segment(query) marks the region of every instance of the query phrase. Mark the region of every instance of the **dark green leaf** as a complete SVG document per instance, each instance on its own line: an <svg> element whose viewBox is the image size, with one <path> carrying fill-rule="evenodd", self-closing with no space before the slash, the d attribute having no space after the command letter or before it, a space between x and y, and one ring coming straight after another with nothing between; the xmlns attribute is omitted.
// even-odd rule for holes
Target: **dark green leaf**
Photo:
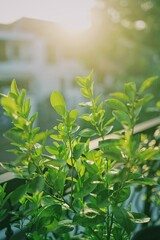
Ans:
<svg viewBox="0 0 160 240"><path fill-rule="evenodd" d="M58 225L56 229L53 231L57 234L62 234L72 231L74 228L74 224L73 226L72 220L66 219L68 220L63 220L59 221Z"/></svg>
<svg viewBox="0 0 160 240"><path fill-rule="evenodd" d="M140 224L149 222L150 220L150 218L143 213L129 212L128 213L130 217L130 219L132 222Z"/></svg>
<svg viewBox="0 0 160 240"><path fill-rule="evenodd" d="M12 192L10 197L12 205L13 205L17 204L20 199L24 196L28 188L28 186L29 185L25 184L23 185L22 185L18 187Z"/></svg>
<svg viewBox="0 0 160 240"><path fill-rule="evenodd" d="M93 215L93 217L92 218L87 216L86 214L82 212L81 214L76 214L73 219L73 222L78 225L80 226L89 227L91 226L92 227L103 222L104 222L105 219L104 216L101 215L97 213L93 210L90 210L91 215ZM89 209L88 210L89 212Z"/></svg>
<svg viewBox="0 0 160 240"><path fill-rule="evenodd" d="M126 200L130 197L130 193L131 193L129 186L128 188L124 188L120 190L118 190L113 193L113 197L115 197L115 201L118 203L124 202Z"/></svg>
<svg viewBox="0 0 160 240"><path fill-rule="evenodd" d="M115 207L113 211L114 216L115 220L121 227L123 229L129 234L133 231L134 227L134 223L131 221L128 213L127 210L123 209L125 208L119 207Z"/></svg>
<svg viewBox="0 0 160 240"><path fill-rule="evenodd" d="M42 176L38 176L36 177L31 181L29 185L31 192L35 194L40 192L43 191L45 182L44 183L44 178Z"/></svg>
<svg viewBox="0 0 160 240"><path fill-rule="evenodd" d="M104 191L99 192L96 198L96 202L98 207L101 208L103 208L107 206L109 194L107 190L102 190Z"/></svg>
<svg viewBox="0 0 160 240"><path fill-rule="evenodd" d="M83 130L79 132L79 135L83 137L92 137L96 135L97 135L97 133L94 129L86 128L87 129L83 129Z"/></svg>
<svg viewBox="0 0 160 240"><path fill-rule="evenodd" d="M79 159L79 158L81 155L85 147L85 144L81 143L79 143L75 145L73 149L73 155L74 159Z"/></svg>

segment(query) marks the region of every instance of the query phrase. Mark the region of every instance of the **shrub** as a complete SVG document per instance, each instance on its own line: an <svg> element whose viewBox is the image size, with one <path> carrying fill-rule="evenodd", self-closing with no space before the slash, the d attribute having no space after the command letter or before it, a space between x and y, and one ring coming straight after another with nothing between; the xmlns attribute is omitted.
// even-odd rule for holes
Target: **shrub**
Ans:
<svg viewBox="0 0 160 240"><path fill-rule="evenodd" d="M11 142L14 147L11 151L16 157L11 163L1 163L2 167L8 171L13 172L17 178L22 179L23 183L14 189L6 197L5 190L6 184L1 187L0 198L1 198L0 213L3 220L7 211L10 213L10 223L21 230L25 230L25 239L90 239L125 240L130 239L137 223L147 223L150 219L145 214L132 211L132 202L129 202L131 194L131 186L138 185L142 185L157 186L158 177L146 177L141 166L148 161L159 159L159 146L152 145L148 147L144 146L142 134L135 134L135 126L140 117L141 110L144 105L151 100L152 95L144 92L156 78L146 79L138 90L134 83L127 83L124 87L124 92L118 92L111 94L111 98L101 102L101 96L95 97L93 87L92 74L88 75L90 76L77 78L77 82L86 101L79 105L86 108L85 114L78 116L78 110L74 109L68 112L64 98L59 92L55 91L50 95L50 101L53 108L59 115L58 125L53 127L53 129L40 132L40 128L35 126L35 122L37 118L37 113L30 115L31 106L30 100L26 98L26 92L23 88L20 92L14 79L11 84L11 91L6 95L1 95L1 104L5 112L12 120L13 127L4 134ZM87 122L88 128L80 129L76 122L78 117ZM122 131L114 131L114 124L117 120L122 126ZM92 138L98 138L98 147L94 150L92 143ZM9 198L12 209L12 212L4 208ZM113 117L108 119L107 112L108 108L112 109ZM52 144L48 144L47 139L52 138Z"/></svg>

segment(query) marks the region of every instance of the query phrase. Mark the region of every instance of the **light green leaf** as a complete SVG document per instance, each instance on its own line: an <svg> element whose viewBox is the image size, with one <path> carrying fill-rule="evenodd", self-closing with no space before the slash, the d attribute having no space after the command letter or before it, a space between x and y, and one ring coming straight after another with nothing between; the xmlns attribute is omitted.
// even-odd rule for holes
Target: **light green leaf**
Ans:
<svg viewBox="0 0 160 240"><path fill-rule="evenodd" d="M76 109L74 109L70 111L68 115L68 116L69 123L73 124L71 123L75 122L76 119L78 114L78 110Z"/></svg>
<svg viewBox="0 0 160 240"><path fill-rule="evenodd" d="M24 104L23 111L23 113L27 118L29 115L31 107L30 104L30 99L29 98L27 99L26 100Z"/></svg>
<svg viewBox="0 0 160 240"><path fill-rule="evenodd" d="M142 84L139 90L139 92L140 94L144 92L146 89L150 88L154 81L158 79L158 76L153 76L155 77L151 77L145 80Z"/></svg>
<svg viewBox="0 0 160 240"><path fill-rule="evenodd" d="M113 97L117 98L126 102L130 101L129 100L128 96L125 94L121 92L117 92L109 94Z"/></svg>
<svg viewBox="0 0 160 240"><path fill-rule="evenodd" d="M9 97L5 96L7 97L2 97L1 100L1 104L5 111L6 111L7 115L9 115L11 117L18 117L17 114L18 108L14 98L12 98L8 96Z"/></svg>
<svg viewBox="0 0 160 240"><path fill-rule="evenodd" d="M127 83L125 85L125 92L128 97L129 101L132 102L135 100L136 94L136 87L135 83L131 82Z"/></svg>
<svg viewBox="0 0 160 240"><path fill-rule="evenodd" d="M85 114L81 116L80 119L87 121L89 121L89 123L92 119L92 116L89 114Z"/></svg>
<svg viewBox="0 0 160 240"><path fill-rule="evenodd" d="M111 108L115 110L120 110L124 112L128 113L128 110L125 104L120 101L116 99L110 99L106 100L107 105Z"/></svg>
<svg viewBox="0 0 160 240"><path fill-rule="evenodd" d="M11 92L17 95L18 97L19 93L19 92L15 79L13 79L11 85Z"/></svg>
<svg viewBox="0 0 160 240"><path fill-rule="evenodd" d="M123 125L125 125L130 126L131 122L129 117L128 114L122 111L116 110L115 109L112 113L113 115L116 119L118 121Z"/></svg>
<svg viewBox="0 0 160 240"><path fill-rule="evenodd" d="M23 88L17 99L17 101L18 105L23 106L23 104L26 94L26 90L24 89Z"/></svg>
<svg viewBox="0 0 160 240"><path fill-rule="evenodd" d="M86 87L86 85L87 77L77 77L76 80L77 84L82 87Z"/></svg>
<svg viewBox="0 0 160 240"><path fill-rule="evenodd" d="M83 88L81 89L81 93L84 97L89 98L90 97L90 93L87 89Z"/></svg>
<svg viewBox="0 0 160 240"><path fill-rule="evenodd" d="M64 117L66 113L66 106L63 96L57 91L56 91L52 93L50 97L50 101L52 106L58 114Z"/></svg>
<svg viewBox="0 0 160 240"><path fill-rule="evenodd" d="M47 136L49 134L47 130L46 132L42 132L35 135L33 139L33 143L37 143L43 141Z"/></svg>
<svg viewBox="0 0 160 240"><path fill-rule="evenodd" d="M13 128L11 129L10 129L6 132L5 132L4 136L8 139L13 143L15 143L22 146L25 145L25 141L26 137L23 131L23 130Z"/></svg>

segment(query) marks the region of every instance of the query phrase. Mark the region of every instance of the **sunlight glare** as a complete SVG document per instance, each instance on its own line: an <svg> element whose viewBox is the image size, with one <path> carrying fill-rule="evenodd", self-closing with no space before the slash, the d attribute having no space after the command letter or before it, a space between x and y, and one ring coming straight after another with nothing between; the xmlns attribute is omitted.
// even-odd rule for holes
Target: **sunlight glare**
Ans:
<svg viewBox="0 0 160 240"><path fill-rule="evenodd" d="M91 24L90 12L96 0L40 0L11 0L13 1L7 0L0 0L1 7L0 10L0 23L9 23L23 17L27 17L40 19L52 21L56 22L64 27L69 30L80 31L87 29Z"/></svg>

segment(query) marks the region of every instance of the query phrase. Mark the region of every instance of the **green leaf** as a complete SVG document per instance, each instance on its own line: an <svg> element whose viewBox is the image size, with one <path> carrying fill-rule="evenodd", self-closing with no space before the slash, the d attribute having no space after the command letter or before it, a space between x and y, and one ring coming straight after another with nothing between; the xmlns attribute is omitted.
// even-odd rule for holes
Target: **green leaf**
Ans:
<svg viewBox="0 0 160 240"><path fill-rule="evenodd" d="M106 100L107 105L111 108L116 110L120 110L124 112L128 113L128 110L125 104L120 101L116 99L110 99Z"/></svg>
<svg viewBox="0 0 160 240"><path fill-rule="evenodd" d="M108 200L107 200L109 196L108 189L107 191L106 189L98 193L97 198L96 196L96 201L97 205L99 208L103 208L107 206L107 204Z"/></svg>
<svg viewBox="0 0 160 240"><path fill-rule="evenodd" d="M143 213L129 212L128 213L130 217L130 219L132 222L140 224L149 222L150 220L150 218Z"/></svg>
<svg viewBox="0 0 160 240"><path fill-rule="evenodd" d="M125 92L128 97L129 101L132 102L135 100L136 94L136 87L135 83L131 82L127 83L125 85Z"/></svg>
<svg viewBox="0 0 160 240"><path fill-rule="evenodd" d="M80 119L90 122L92 120L92 116L89 114L85 114L81 116L80 115Z"/></svg>
<svg viewBox="0 0 160 240"><path fill-rule="evenodd" d="M141 178L134 179L130 181L128 181L129 183L134 184L146 185L153 186L157 186L158 184L154 179L150 178L145 178L141 177Z"/></svg>
<svg viewBox="0 0 160 240"><path fill-rule="evenodd" d="M80 86L84 88L88 87L92 84L91 83L93 72L92 70L89 75L86 77L77 77L76 80L77 84Z"/></svg>
<svg viewBox="0 0 160 240"><path fill-rule="evenodd" d="M56 91L52 93L50 97L50 101L52 106L58 114L64 117L66 113L66 106L63 96L58 92Z"/></svg>
<svg viewBox="0 0 160 240"><path fill-rule="evenodd" d="M83 88L81 89L81 93L84 97L89 98L90 97L90 93L87 89Z"/></svg>
<svg viewBox="0 0 160 240"><path fill-rule="evenodd" d="M77 77L76 80L77 84L82 87L86 87L86 85L87 77Z"/></svg>
<svg viewBox="0 0 160 240"><path fill-rule="evenodd" d="M75 160L79 159L79 158L82 154L82 153L85 148L85 144L81 143L79 143L75 145L73 149L73 156Z"/></svg>
<svg viewBox="0 0 160 240"><path fill-rule="evenodd" d="M28 170L30 174L34 173L36 171L37 167L35 166L36 165L31 162L29 162L28 166Z"/></svg>
<svg viewBox="0 0 160 240"><path fill-rule="evenodd" d="M96 135L97 135L97 133L94 129L86 128L87 129L83 129L83 130L79 132L79 135L83 137L92 137Z"/></svg>
<svg viewBox="0 0 160 240"><path fill-rule="evenodd" d="M62 191L63 191L63 190L65 186L66 173L60 169L52 168L50 168L47 172L46 177L47 175L47 181L51 184L49 185L53 186L53 190L58 191L56 192Z"/></svg>
<svg viewBox="0 0 160 240"><path fill-rule="evenodd" d="M144 92L146 89L150 88L154 81L158 79L158 76L153 76L155 77L151 77L145 80L142 84L139 90L139 92L140 94Z"/></svg>
<svg viewBox="0 0 160 240"><path fill-rule="evenodd" d="M128 210L123 209L125 208L119 207L115 207L113 211L114 216L115 220L122 228L123 229L129 234L133 231L134 227L134 223L130 220L130 217L127 211Z"/></svg>
<svg viewBox="0 0 160 240"><path fill-rule="evenodd" d="M57 218L55 219L60 219L60 217L62 213L62 209L61 205L57 204L54 204L53 199L52 200L52 204L47 205L43 207L43 209L38 216L40 218L50 218L51 216L51 215L55 217Z"/></svg>
<svg viewBox="0 0 160 240"><path fill-rule="evenodd" d="M12 118L16 118L18 117L17 114L18 108L14 98L8 97L4 96L6 97L2 97L1 100L1 104L5 111L6 111L7 115L8 115Z"/></svg>
<svg viewBox="0 0 160 240"><path fill-rule="evenodd" d="M106 126L105 128L104 126L103 133L105 135L109 134L112 130L113 128L113 126Z"/></svg>
<svg viewBox="0 0 160 240"><path fill-rule="evenodd" d="M145 149L144 151L141 151L139 156L141 160L141 161L154 160L156 155L160 152L159 151L158 149L147 148L149 149Z"/></svg>
<svg viewBox="0 0 160 240"><path fill-rule="evenodd" d="M30 103L30 99L29 98L27 99L26 100L24 104L23 113L26 117L28 117L31 109Z"/></svg>
<svg viewBox="0 0 160 240"><path fill-rule="evenodd" d="M5 138L9 139L12 143L15 143L22 146L25 145L25 141L26 137L23 131L23 130L18 129L14 128L10 129L6 132L4 134Z"/></svg>
<svg viewBox="0 0 160 240"><path fill-rule="evenodd" d="M99 141L99 148L103 150L102 151L106 154L107 158L110 158L114 160L119 159L120 162L122 158L122 156L121 152L119 148L120 147L118 147L120 143L119 140L111 139L112 140L106 139L108 140Z"/></svg>
<svg viewBox="0 0 160 240"><path fill-rule="evenodd" d="M117 92L109 94L113 97L117 98L126 102L130 101L129 100L128 96L125 94L121 92Z"/></svg>
<svg viewBox="0 0 160 240"><path fill-rule="evenodd" d="M72 231L74 228L74 224L73 226L72 220L66 219L67 220L63 220L59 221L58 225L56 229L53 231L57 234L62 234Z"/></svg>
<svg viewBox="0 0 160 240"><path fill-rule="evenodd" d="M18 97L19 93L19 92L15 79L13 79L11 85L11 92L17 95Z"/></svg>
<svg viewBox="0 0 160 240"><path fill-rule="evenodd" d="M122 111L118 110L114 110L112 113L113 115L116 119L118 121L123 125L121 126L125 125L130 126L131 122L129 117L128 114Z"/></svg>
<svg viewBox="0 0 160 240"><path fill-rule="evenodd" d="M29 120L32 124L33 126L33 124L37 118L38 117L38 113L36 111L31 117Z"/></svg>
<svg viewBox="0 0 160 240"><path fill-rule="evenodd" d="M128 188L124 188L121 190L120 191L118 190L119 191L117 195L117 191L116 190L113 194L113 197L115 197L115 201L118 203L124 202L126 200L130 197L130 193L131 193L129 186Z"/></svg>
<svg viewBox="0 0 160 240"><path fill-rule="evenodd" d="M45 184L44 179L42 176L38 176L36 177L30 182L29 187L32 193L36 194L42 191L43 191L44 187Z"/></svg>
<svg viewBox="0 0 160 240"><path fill-rule="evenodd" d="M78 197L76 198L80 197L84 197L88 195L96 188L97 184L97 178L96 174L94 177L95 172L92 172L92 174L93 176L85 180L84 180L82 188L79 189L79 191L75 192L75 198Z"/></svg>
<svg viewBox="0 0 160 240"><path fill-rule="evenodd" d="M70 111L68 115L68 120L70 124L73 124L74 123L76 119L78 114L78 110L76 109L74 109Z"/></svg>
<svg viewBox="0 0 160 240"><path fill-rule="evenodd" d="M26 90L24 89L23 88L17 99L17 101L18 105L23 106L23 104L26 94Z"/></svg>
<svg viewBox="0 0 160 240"><path fill-rule="evenodd" d="M96 210L88 208L87 208L79 214L78 213L74 216L73 221L75 224L86 227L92 227L98 225L100 223L104 222L105 219L104 216L100 215Z"/></svg>
<svg viewBox="0 0 160 240"><path fill-rule="evenodd" d="M47 135L48 137L49 132L47 130L46 132L42 132L35 135L33 139L33 143L37 143L43 141L45 138L46 140Z"/></svg>
<svg viewBox="0 0 160 240"><path fill-rule="evenodd" d="M23 185L22 185L18 187L11 193L10 197L12 205L14 205L18 203L19 201L25 194L27 192L28 186L29 185L25 184Z"/></svg>
<svg viewBox="0 0 160 240"><path fill-rule="evenodd" d="M48 153L55 155L59 153L58 148L54 146L46 146L45 149L46 149Z"/></svg>

